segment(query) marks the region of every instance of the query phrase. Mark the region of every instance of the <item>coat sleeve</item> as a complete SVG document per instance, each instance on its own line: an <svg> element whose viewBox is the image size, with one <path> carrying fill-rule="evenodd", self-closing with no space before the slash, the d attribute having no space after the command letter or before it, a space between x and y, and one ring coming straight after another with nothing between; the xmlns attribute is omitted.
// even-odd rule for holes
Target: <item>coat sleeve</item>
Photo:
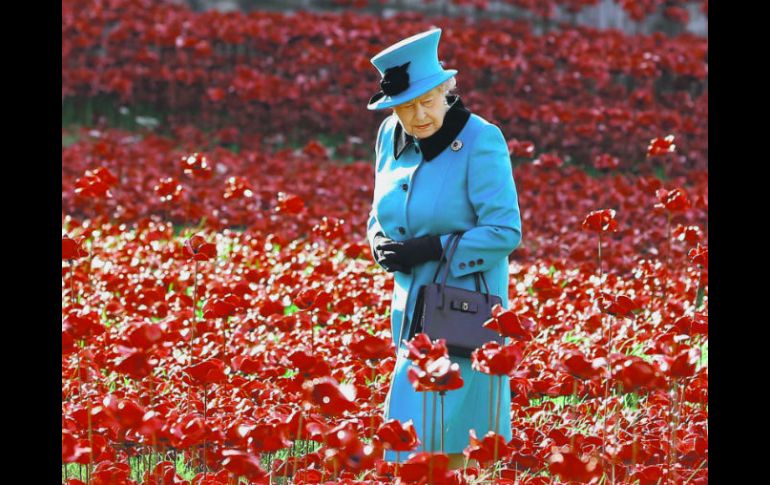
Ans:
<svg viewBox="0 0 770 485"><path fill-rule="evenodd" d="M468 195L477 217L476 226L466 231L460 241L451 262L450 273L457 278L479 271L487 271L497 264L501 258L506 258L520 244L522 235L517 193L513 176L507 144L501 130L493 124L483 126L473 145L468 164ZM446 247L450 234L440 235L442 247Z"/></svg>
<svg viewBox="0 0 770 485"><path fill-rule="evenodd" d="M372 255L374 255L373 240L375 235L379 233L386 235L384 231L376 217L373 205L369 213L367 228L367 238ZM375 181L378 169L377 162L379 158L380 146L383 130L389 118L386 118L381 124L378 130L374 151L375 153ZM376 258L372 258L376 261Z"/></svg>

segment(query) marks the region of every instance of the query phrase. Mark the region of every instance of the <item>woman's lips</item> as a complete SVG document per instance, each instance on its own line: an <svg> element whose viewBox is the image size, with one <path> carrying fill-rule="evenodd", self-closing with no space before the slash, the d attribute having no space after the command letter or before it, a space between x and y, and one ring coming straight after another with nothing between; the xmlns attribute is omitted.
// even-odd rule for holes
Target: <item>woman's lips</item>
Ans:
<svg viewBox="0 0 770 485"><path fill-rule="evenodd" d="M416 126L417 129L424 129L430 126L430 124L425 124L427 125L423 125L419 126L421 125Z"/></svg>

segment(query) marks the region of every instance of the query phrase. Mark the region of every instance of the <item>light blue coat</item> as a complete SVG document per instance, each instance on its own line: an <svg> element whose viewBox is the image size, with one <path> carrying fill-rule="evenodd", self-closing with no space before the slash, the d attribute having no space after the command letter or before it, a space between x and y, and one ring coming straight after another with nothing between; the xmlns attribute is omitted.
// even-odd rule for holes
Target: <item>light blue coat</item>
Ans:
<svg viewBox="0 0 770 485"><path fill-rule="evenodd" d="M396 241L428 235L439 235L444 248L451 233L465 230L452 261L446 285L476 289L472 272L483 271L492 293L501 296L504 308L509 308L508 295L509 269L507 256L522 242L521 222L517 196L507 144L500 129L472 112L467 122L456 138L463 144L459 151L448 147L428 163L411 145L396 159L394 155L394 129L399 120L394 114L385 119L379 128L375 150L376 170L373 204L368 221L367 235L370 246L377 231ZM471 369L470 358L449 357L460 365L464 387L447 392L444 398L444 453L461 453L469 443L469 429L474 428L480 440L495 425L489 426L489 407L495 408L498 379ZM407 378L407 369L412 363L400 350L398 354L391 384L385 403L385 419L395 418L403 423L411 419L426 450L430 452L433 392L415 392ZM401 329L404 324L404 336L408 335L418 289L432 280L438 261L429 261L412 268L411 275L395 271L391 310L391 333L397 348L401 348ZM499 433L508 441L512 438L511 426L509 377L503 376ZM436 394L435 451L440 451L440 398ZM423 438L422 399L426 399L426 434ZM388 450L385 455L386 461L396 462L396 453ZM400 453L400 462L406 461L408 453ZM490 403L490 382L493 390Z"/></svg>

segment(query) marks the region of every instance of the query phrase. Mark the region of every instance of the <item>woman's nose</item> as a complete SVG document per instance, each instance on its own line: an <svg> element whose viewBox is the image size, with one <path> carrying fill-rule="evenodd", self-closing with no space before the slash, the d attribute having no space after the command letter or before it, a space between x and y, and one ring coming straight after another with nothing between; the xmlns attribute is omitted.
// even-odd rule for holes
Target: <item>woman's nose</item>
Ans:
<svg viewBox="0 0 770 485"><path fill-rule="evenodd" d="M424 108L423 108L418 104L415 115L417 120L419 121L423 120L424 110Z"/></svg>

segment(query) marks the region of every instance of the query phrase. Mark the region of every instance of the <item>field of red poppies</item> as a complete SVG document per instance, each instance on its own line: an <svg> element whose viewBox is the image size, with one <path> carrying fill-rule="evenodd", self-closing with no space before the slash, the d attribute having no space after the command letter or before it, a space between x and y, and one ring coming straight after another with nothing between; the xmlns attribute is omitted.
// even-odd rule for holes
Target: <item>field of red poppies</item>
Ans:
<svg viewBox="0 0 770 485"><path fill-rule="evenodd" d="M364 109L377 78L367 59L400 36L385 29L388 21L363 14L197 13L163 1L63 2L63 116L83 123L62 128L62 484L360 483L661 484L708 483L708 213L706 39L691 37L640 36L567 28L537 37L522 23L498 20L472 26L461 19L443 19L442 55L461 68L457 89L467 107L499 124L509 142L522 217L523 241L510 257L510 310L496 313L489 324L514 340L509 346L485 345L472 358L480 371L511 378L513 440L470 434L465 454L479 465L448 472L446 455L417 440L412 423L382 422L382 408L395 360L388 315L393 278L374 263L364 234L374 186L373 135L381 117ZM415 384L430 398L461 382L437 343L418 336L411 343ZM404 15L406 30L423 31L438 20ZM381 461L383 449L397 450L406 461L398 466ZM156 119L157 130L135 121L137 116Z"/></svg>

